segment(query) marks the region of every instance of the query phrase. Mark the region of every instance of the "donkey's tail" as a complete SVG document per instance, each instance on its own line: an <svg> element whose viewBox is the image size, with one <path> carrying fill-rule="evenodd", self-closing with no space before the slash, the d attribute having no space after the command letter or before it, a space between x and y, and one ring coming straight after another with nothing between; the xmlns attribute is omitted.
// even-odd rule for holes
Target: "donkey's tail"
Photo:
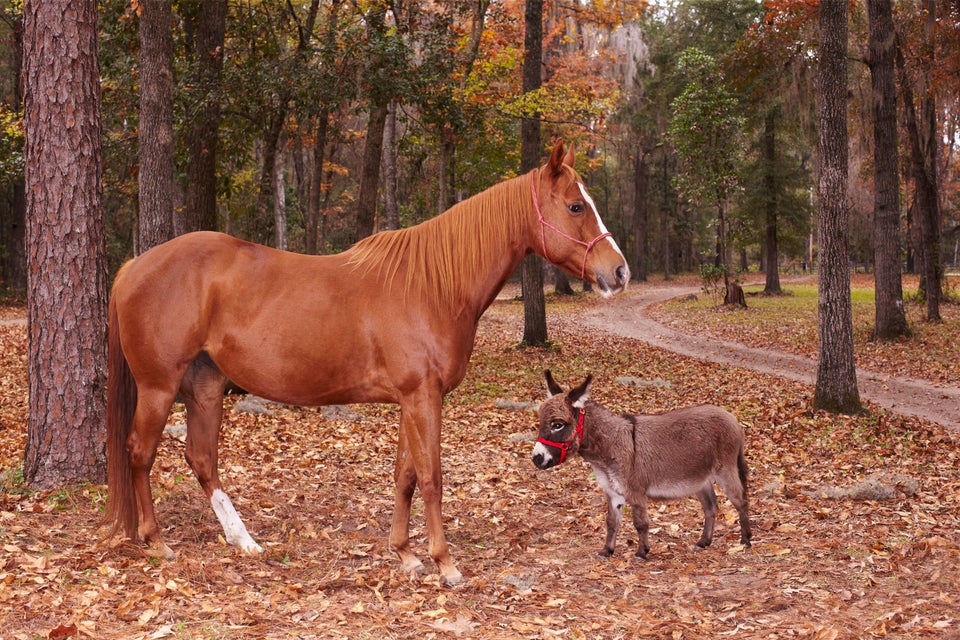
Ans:
<svg viewBox="0 0 960 640"><path fill-rule="evenodd" d="M748 467L745 458L743 445L741 444L738 454L737 462L738 472L743 492L744 498L745 500L747 497L748 481Z"/></svg>
<svg viewBox="0 0 960 640"><path fill-rule="evenodd" d="M106 414L107 474L108 497L103 524L108 527L106 538L112 537L120 531L132 540L136 540L138 536L138 515L135 492L133 486L130 460L126 445L137 402L137 388L120 341L117 311L115 297L111 296L109 304L107 410Z"/></svg>

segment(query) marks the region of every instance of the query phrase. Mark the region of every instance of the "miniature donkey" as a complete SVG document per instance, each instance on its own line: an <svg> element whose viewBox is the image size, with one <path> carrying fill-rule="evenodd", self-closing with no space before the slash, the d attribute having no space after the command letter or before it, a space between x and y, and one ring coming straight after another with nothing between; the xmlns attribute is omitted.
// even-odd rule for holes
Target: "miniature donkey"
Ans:
<svg viewBox="0 0 960 640"><path fill-rule="evenodd" d="M563 463L569 453L578 453L591 465L607 499L606 540L600 556L612 556L625 502L630 504L639 541L636 557L645 559L649 551L647 499L674 499L696 495L704 510L704 528L696 547L704 548L711 543L717 512L717 500L713 482L718 483L738 511L741 530L741 543L749 548L751 538L747 494L747 468L743 452L743 432L735 417L727 411L712 405L694 406L654 415L615 415L596 402L588 401L591 375L578 387L564 393L549 371L544 371L549 397L539 408L539 437L533 453L533 463L542 470Z"/></svg>

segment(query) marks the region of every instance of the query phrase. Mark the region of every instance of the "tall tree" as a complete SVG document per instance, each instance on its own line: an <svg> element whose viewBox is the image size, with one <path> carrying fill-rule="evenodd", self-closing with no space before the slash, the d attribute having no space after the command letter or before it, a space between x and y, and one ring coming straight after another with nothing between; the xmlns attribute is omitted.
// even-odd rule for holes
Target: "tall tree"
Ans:
<svg viewBox="0 0 960 640"><path fill-rule="evenodd" d="M710 207L716 212L716 265L722 267L726 290L725 303L742 302L742 291L730 282L731 256L727 215L732 191L737 184L738 170L736 163L742 119L738 114L737 101L724 84L722 76L713 57L696 48L689 48L681 55L680 66L689 79L684 91L671 103L670 139L678 155L681 169L675 180L681 192L697 203Z"/></svg>
<svg viewBox="0 0 960 640"><path fill-rule="evenodd" d="M184 0L179 7L186 17L185 24L190 44L193 70L192 84L197 93L196 112L191 114L191 123L186 140L188 161L185 209L182 216L175 216L174 229L177 235L190 231L205 229L213 230L217 228L217 153L221 112L219 93L222 71L227 9L227 0Z"/></svg>
<svg viewBox="0 0 960 640"><path fill-rule="evenodd" d="M900 263L900 219L895 67L896 36L893 22L891 0L866 0L869 27L868 48L868 63L871 71L874 154L874 216L875 312L875 337L881 340L889 340L910 334L903 303Z"/></svg>
<svg viewBox="0 0 960 640"><path fill-rule="evenodd" d="M521 283L524 306L524 327L523 342L528 345L544 345L548 340L543 282L543 263L539 256L532 254L523 259L521 270ZM522 89L525 94L540 89L542 80L543 0L525 0L525 14L524 59L522 69ZM541 126L539 113L527 114L521 121L521 174L530 171L539 166L541 153Z"/></svg>
<svg viewBox="0 0 960 640"><path fill-rule="evenodd" d="M818 237L819 251L818 336L818 368L813 408L851 415L861 409L857 384L854 356L849 264L848 216L846 200L848 178L847 77L848 8L846 2L821 2L819 11L818 126Z"/></svg>
<svg viewBox="0 0 960 640"><path fill-rule="evenodd" d="M83 481L105 481L105 345L107 278L101 180L102 161L96 0L28 0L24 5L25 173L27 199L29 391L29 413L23 477L32 486L47 488Z"/></svg>
<svg viewBox="0 0 960 640"><path fill-rule="evenodd" d="M926 300L928 322L941 322L940 305L942 279L940 250L941 222L938 192L937 164L938 148L941 143L937 135L936 93L933 84L935 48L936 0L922 0L923 14L923 41L921 54L917 58L916 91L907 70L902 50L905 44L901 38L895 56L903 93L904 115L911 160L908 171L914 183L916 221L920 232L921 284Z"/></svg>
<svg viewBox="0 0 960 640"><path fill-rule="evenodd" d="M0 162L0 182L5 188L0 191L0 237L0 277L6 286L17 291L26 291L27 281L25 242L25 189L22 171L22 151L23 147L22 132L15 126L9 126L22 109L21 77L23 40L23 13L15 7L9 7L0 14L0 18L9 30L9 71L11 80L9 96L4 96L5 107L0 107L0 121L5 129L16 131L14 135L4 135L0 152L4 160Z"/></svg>
<svg viewBox="0 0 960 640"><path fill-rule="evenodd" d="M141 0L139 29L140 53L139 173L139 202L138 253L173 238L174 163L173 112L174 99L173 77L172 0Z"/></svg>

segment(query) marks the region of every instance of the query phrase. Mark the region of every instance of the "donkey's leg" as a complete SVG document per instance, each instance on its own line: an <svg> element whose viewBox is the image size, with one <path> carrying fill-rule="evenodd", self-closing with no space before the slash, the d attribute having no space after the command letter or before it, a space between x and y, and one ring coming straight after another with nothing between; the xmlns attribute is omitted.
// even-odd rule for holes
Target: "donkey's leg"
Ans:
<svg viewBox="0 0 960 640"><path fill-rule="evenodd" d="M622 511L624 504L624 500L623 496L607 492L606 497L607 510L606 519L606 535L605 544L599 555L603 557L609 557L614 554L616 537L622 520Z"/></svg>
<svg viewBox="0 0 960 640"><path fill-rule="evenodd" d="M650 550L649 543L649 532L650 520L647 508L647 498L644 496L635 503L631 504L633 524L638 534L638 547L635 556L641 559L646 559Z"/></svg>
<svg viewBox="0 0 960 640"><path fill-rule="evenodd" d="M131 478L137 503L138 517L138 536L151 547L151 555L173 559L174 553L162 540L154 511L152 493L150 485L150 472L156 456L156 452L175 393L159 390L139 389L136 409L126 445L128 452L131 470Z"/></svg>
<svg viewBox="0 0 960 640"><path fill-rule="evenodd" d="M696 545L698 548L705 548L711 544L718 510L716 494L711 479L707 483L696 495L702 506L704 514L704 526L702 534Z"/></svg>
<svg viewBox="0 0 960 640"><path fill-rule="evenodd" d="M451 586L462 582L463 578L450 555L443 528L441 503L442 499L442 484L440 454L440 437L442 397L438 386L427 384L401 400L401 427L407 438L407 453L413 460L419 490L424 503L426 523L429 541L429 552L436 564L444 584ZM406 487L397 487L398 492Z"/></svg>
<svg viewBox="0 0 960 640"><path fill-rule="evenodd" d="M746 547L750 547L752 534L749 519L749 507L745 483L743 479L745 474L726 466L718 476L717 480L727 497L737 510L741 532L740 542Z"/></svg>
<svg viewBox="0 0 960 640"><path fill-rule="evenodd" d="M218 444L223 405L223 392L226 379L206 354L201 354L190 366L181 384L181 392L187 412L187 431L185 457L208 499L224 531L224 537L228 543L237 546L247 553L259 553L264 550L252 539L223 488L218 473Z"/></svg>
<svg viewBox="0 0 960 640"><path fill-rule="evenodd" d="M401 563L401 570L406 573L420 574L426 571L423 564L411 550L409 542L409 529L412 498L416 487L417 477L413 457L409 454L405 430L401 425L398 438L398 446L394 472L395 488L395 504L392 521L389 542L390 549L398 556Z"/></svg>

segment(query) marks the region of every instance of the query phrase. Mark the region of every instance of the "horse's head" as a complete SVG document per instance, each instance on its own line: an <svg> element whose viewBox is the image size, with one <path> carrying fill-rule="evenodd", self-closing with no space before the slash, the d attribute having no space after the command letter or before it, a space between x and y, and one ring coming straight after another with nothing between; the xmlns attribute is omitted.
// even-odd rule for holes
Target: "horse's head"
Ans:
<svg viewBox="0 0 960 640"><path fill-rule="evenodd" d="M532 173L531 192L539 222L534 250L550 262L570 274L596 285L603 296L608 297L624 289L630 277L630 271L623 254L601 220L595 204L573 167L574 153L572 145L564 152L562 141L558 141L547 164Z"/></svg>

